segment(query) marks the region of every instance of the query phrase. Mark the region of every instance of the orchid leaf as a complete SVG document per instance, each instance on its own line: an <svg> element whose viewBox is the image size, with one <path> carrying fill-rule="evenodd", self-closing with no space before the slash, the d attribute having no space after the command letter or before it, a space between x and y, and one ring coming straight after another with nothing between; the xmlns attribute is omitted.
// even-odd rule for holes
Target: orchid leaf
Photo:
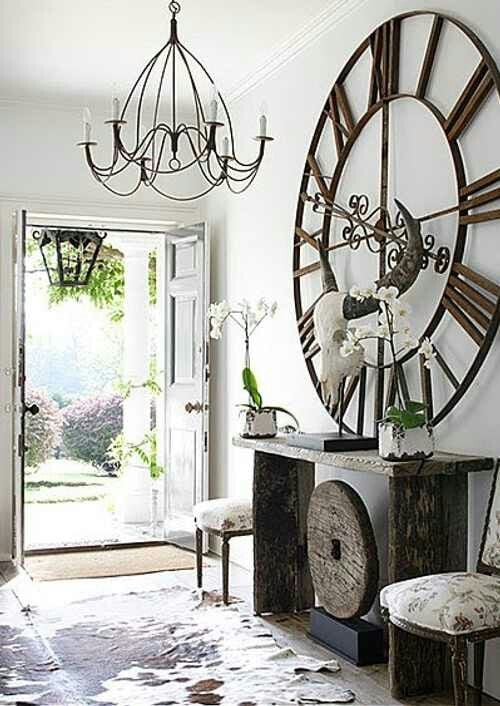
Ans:
<svg viewBox="0 0 500 706"><path fill-rule="evenodd" d="M262 405L262 398L260 393L258 389L258 385L255 376L249 367L244 368L242 373L243 385L244 388L249 395L252 401L257 409L261 409Z"/></svg>

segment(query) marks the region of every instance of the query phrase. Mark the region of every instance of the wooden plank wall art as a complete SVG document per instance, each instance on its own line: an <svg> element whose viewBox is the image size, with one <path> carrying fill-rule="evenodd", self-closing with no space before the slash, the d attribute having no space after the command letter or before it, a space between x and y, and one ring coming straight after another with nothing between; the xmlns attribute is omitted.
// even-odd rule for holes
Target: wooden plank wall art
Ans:
<svg viewBox="0 0 500 706"><path fill-rule="evenodd" d="M500 214L500 150L497 133L500 116L500 72L490 52L465 23L439 13L418 11L398 15L378 27L362 42L340 72L322 108L304 164L293 236L293 281L298 332L307 369L320 400L343 432L372 435L398 390L405 399L422 400L432 427L447 417L474 382L495 338L500 320L500 281L497 243ZM440 470L425 477L418 473L389 478L389 581L397 581L431 572L466 569L467 474L450 475ZM378 574L375 539L362 501L342 484L327 483L314 491L309 518L309 559L315 590L328 612L343 618L362 615L373 602ZM415 341L392 366L386 343L378 337L360 360L353 356L350 367L338 352L350 323L377 325L381 306L372 293L381 287L396 287L401 297L418 307L420 328ZM403 633L391 626L391 673L394 696L401 697L442 687L445 669L444 647ZM448 178L441 191L433 163L406 166L410 174L399 194L401 156L405 150L403 139L418 140L417 122L404 134L397 131L398 108L404 100L433 127L448 161ZM376 131L377 139L361 172L350 165L362 140ZM420 346L425 339L431 343L433 366L427 365ZM354 286L373 289L361 299L350 290ZM439 197L452 191L456 197L435 207ZM341 554L352 570L340 574ZM332 345L325 346L323 332L327 327ZM435 151L421 144L431 161ZM413 190L409 186L412 171L416 175ZM336 543L341 532L353 534ZM465 60L456 62L458 46ZM343 516L343 529L334 523ZM426 174L432 187L425 190ZM359 171L354 192L351 186Z"/></svg>

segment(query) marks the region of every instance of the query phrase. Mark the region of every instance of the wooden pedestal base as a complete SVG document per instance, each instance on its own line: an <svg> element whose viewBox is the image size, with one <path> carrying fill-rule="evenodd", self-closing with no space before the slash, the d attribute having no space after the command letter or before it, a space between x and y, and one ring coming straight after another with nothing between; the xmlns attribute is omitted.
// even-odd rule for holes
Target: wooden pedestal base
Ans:
<svg viewBox="0 0 500 706"><path fill-rule="evenodd" d="M309 636L311 639L358 666L366 666L386 662L384 643L384 631L382 627L372 624L365 620L357 618L346 620L336 619L322 608L315 608L311 611Z"/></svg>

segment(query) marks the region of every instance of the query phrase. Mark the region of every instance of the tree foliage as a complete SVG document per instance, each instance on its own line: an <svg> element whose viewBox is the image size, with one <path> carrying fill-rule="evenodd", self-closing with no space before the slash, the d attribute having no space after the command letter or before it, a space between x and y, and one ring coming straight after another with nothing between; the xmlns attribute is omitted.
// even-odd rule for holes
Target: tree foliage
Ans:
<svg viewBox="0 0 500 706"><path fill-rule="evenodd" d="M27 467L35 470L52 456L53 452L61 443L63 423L62 415L58 406L44 390L27 385L25 393L26 402L30 405L35 404L40 408L38 414L34 415L27 413L25 417L26 428L25 433L25 443L27 448L25 456L25 463Z"/></svg>
<svg viewBox="0 0 500 706"><path fill-rule="evenodd" d="M110 444L122 430L123 422L123 401L121 395L112 394L80 399L64 408L63 448L66 455L74 459L92 463L93 465L106 467L108 461L107 450Z"/></svg>
<svg viewBox="0 0 500 706"><path fill-rule="evenodd" d="M49 288L49 302L53 305L69 300L80 300L85 298L90 299L95 306L101 309L108 309L111 320L119 322L123 317L125 285L124 276L124 261L123 254L118 250L110 246L102 245L97 263L92 273L88 284L84 287L60 287L54 286ZM149 292L151 305L156 304L156 255L153 251L149 256Z"/></svg>

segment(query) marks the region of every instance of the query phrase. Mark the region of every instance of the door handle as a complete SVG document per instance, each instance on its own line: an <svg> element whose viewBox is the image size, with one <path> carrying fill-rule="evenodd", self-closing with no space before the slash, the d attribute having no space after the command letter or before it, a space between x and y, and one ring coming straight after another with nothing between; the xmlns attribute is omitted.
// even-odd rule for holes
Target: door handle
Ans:
<svg viewBox="0 0 500 706"><path fill-rule="evenodd" d="M194 412L198 414L198 413L202 412L203 408L202 404L198 401L197 400L194 404L190 402L188 402L185 406L185 411L190 414L190 413Z"/></svg>
<svg viewBox="0 0 500 706"><path fill-rule="evenodd" d="M23 409L23 414L25 414L29 412L33 416L38 414L40 410L39 406L38 405L34 403L30 405L26 405L24 402Z"/></svg>

